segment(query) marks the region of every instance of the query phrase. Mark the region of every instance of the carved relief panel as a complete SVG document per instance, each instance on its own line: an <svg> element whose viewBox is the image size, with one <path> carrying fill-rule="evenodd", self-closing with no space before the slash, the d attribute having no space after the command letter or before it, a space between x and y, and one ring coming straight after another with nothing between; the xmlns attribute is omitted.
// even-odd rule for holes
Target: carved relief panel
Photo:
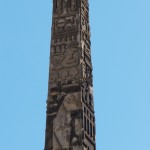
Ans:
<svg viewBox="0 0 150 150"><path fill-rule="evenodd" d="M89 83L84 82L82 86L82 100L87 106L93 110L94 106L94 105L93 102L94 104L93 99L93 87L88 84Z"/></svg>
<svg viewBox="0 0 150 150"><path fill-rule="evenodd" d="M80 74L79 67L73 67L75 68L61 69L63 70L53 71L51 73L50 82L51 86L49 87L53 88L57 88L59 83L63 86L64 85L78 84L79 86L80 80Z"/></svg>
<svg viewBox="0 0 150 150"><path fill-rule="evenodd" d="M78 30L78 26L76 16L74 15L68 15L66 16L61 17L57 18L54 18L54 22L53 26L54 30L53 29L54 34L62 33L67 32L71 33L69 32L73 31L71 32L76 31Z"/></svg>
<svg viewBox="0 0 150 150"><path fill-rule="evenodd" d="M82 127L82 116L81 111L82 105L80 99L80 94L79 92L77 93L67 94L64 98L64 99L58 110L57 116L55 118L53 122L53 130L54 128L53 135L53 145L54 149L59 150L63 150L67 149L69 150L72 146L72 150L82 150L82 131L81 133Z"/></svg>
<svg viewBox="0 0 150 150"><path fill-rule="evenodd" d="M78 49L79 48L70 46L62 45L58 45L54 47L53 46L51 57L51 68L52 70L56 70L65 68L74 67L79 65L79 54Z"/></svg>
<svg viewBox="0 0 150 150"><path fill-rule="evenodd" d="M53 10L54 8L54 13L59 14L63 13L72 12L76 11L78 7L77 8L78 4L78 0L53 0L54 6Z"/></svg>
<svg viewBox="0 0 150 150"><path fill-rule="evenodd" d="M59 44L52 46L51 53L51 59L50 57L51 63L50 69L51 73L50 78L50 82L51 88L55 87L59 84L57 83L61 83L61 85L73 84L74 83L79 83L80 77L80 66L79 61L80 63L79 54L79 50L77 46L75 45L70 45L62 44L58 45Z"/></svg>

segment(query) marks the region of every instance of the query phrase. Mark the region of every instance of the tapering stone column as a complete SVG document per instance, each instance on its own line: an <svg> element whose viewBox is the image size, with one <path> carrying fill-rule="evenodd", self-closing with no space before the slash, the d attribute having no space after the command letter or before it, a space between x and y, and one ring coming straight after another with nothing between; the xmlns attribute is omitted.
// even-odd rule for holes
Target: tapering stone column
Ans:
<svg viewBox="0 0 150 150"><path fill-rule="evenodd" d="M52 33L51 39L50 58L50 64L49 83L47 105L46 133L45 142L45 150L95 150L95 118L94 113L93 98L92 67L91 60L90 39L89 16L89 9L88 0L53 0L53 10Z"/></svg>

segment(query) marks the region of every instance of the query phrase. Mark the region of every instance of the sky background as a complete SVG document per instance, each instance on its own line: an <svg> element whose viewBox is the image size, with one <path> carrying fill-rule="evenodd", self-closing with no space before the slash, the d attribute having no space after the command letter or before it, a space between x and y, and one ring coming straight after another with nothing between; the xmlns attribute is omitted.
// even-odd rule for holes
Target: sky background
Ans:
<svg viewBox="0 0 150 150"><path fill-rule="evenodd" d="M94 94L96 118L97 136L97 150L150 150L150 0L90 0L90 15L92 51L92 55L94 82ZM48 0L0 0L0 150L44 150L44 145L45 137L46 103L48 87L49 51L50 46L52 1Z"/></svg>

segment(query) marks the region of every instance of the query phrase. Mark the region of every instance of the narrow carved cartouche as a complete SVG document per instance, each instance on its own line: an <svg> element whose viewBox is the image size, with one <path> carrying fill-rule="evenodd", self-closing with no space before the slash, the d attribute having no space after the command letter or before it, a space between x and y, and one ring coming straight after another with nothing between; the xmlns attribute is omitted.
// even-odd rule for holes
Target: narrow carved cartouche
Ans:
<svg viewBox="0 0 150 150"><path fill-rule="evenodd" d="M50 63L48 93L47 106L47 110L45 144L45 150L96 150L95 141L95 121L93 101L93 92L92 71L90 43L89 13L89 7L88 0L53 0L53 8L52 31L51 41L50 56Z"/></svg>

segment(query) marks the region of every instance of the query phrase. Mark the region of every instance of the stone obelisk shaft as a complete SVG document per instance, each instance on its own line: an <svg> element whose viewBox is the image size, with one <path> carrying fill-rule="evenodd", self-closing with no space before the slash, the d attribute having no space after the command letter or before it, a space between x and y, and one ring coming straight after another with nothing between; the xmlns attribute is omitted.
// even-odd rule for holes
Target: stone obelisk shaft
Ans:
<svg viewBox="0 0 150 150"><path fill-rule="evenodd" d="M90 39L89 16L89 9L88 0L53 0L53 9L52 32L51 40L50 57L50 64L49 83L47 105L46 133L45 144L45 150L95 150L95 120L94 113L93 98L92 67L91 60Z"/></svg>

